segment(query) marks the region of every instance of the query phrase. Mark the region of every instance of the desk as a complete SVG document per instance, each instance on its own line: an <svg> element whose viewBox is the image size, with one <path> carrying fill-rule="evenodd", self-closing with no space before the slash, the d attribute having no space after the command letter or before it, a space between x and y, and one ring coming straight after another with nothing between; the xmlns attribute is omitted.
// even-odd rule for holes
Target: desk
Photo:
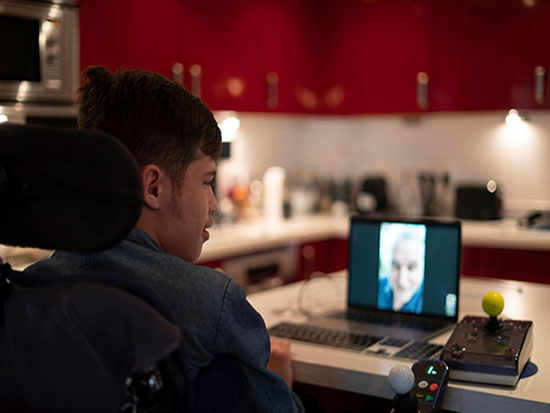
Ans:
<svg viewBox="0 0 550 413"><path fill-rule="evenodd" d="M550 413L550 285L537 284L503 280L462 277L460 287L459 320L466 314L484 315L481 306L481 299L484 293L491 290L498 290L505 298L505 307L502 316L509 318L534 320L534 345L531 360L538 368L538 372L530 377L520 379L515 389L486 385L450 381L444 403L444 409L459 412L545 412ZM394 364L412 365L413 362L328 348L294 341L291 350L295 380L299 382L389 399L394 396L387 382L387 374ZM347 286L347 272L341 271L324 278L314 278L306 284L296 283L251 295L247 298L262 315L268 328L281 321L305 322L307 318L304 312L319 313L345 307ZM448 332L429 341L443 345L452 332Z"/></svg>

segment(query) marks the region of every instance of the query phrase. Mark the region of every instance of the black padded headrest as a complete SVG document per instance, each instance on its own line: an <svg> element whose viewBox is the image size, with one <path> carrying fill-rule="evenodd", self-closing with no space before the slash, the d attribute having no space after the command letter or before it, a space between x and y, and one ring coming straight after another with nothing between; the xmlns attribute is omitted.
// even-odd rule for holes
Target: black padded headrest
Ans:
<svg viewBox="0 0 550 413"><path fill-rule="evenodd" d="M140 173L135 159L122 143L106 135L90 131L21 125L3 124L0 128L0 244L77 251L90 251L108 248L122 239L135 225L140 215L143 198Z"/></svg>

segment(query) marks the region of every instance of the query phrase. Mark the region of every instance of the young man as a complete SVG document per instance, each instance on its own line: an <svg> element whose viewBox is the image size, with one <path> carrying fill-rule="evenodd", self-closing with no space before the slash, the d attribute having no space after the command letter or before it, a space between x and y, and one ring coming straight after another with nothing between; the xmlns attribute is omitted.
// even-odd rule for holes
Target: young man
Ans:
<svg viewBox="0 0 550 413"><path fill-rule="evenodd" d="M113 74L104 67L91 67L85 70L85 81L79 92L79 127L108 133L123 142L134 155L141 169L144 203L136 228L121 242L108 250L83 254L58 251L52 257L29 268L26 272L57 273L64 280L74 279L104 282L129 290L149 302L180 327L183 339L176 358L186 381L186 404L189 411L249 411L284 412L301 411L302 405L289 388L292 378L287 343L276 342L269 366L273 371L266 368L270 354L270 341L262 318L247 302L243 290L226 276L208 268L190 264L199 257L203 243L209 239L208 229L212 224L211 214L218 208L211 184L216 172L216 160L221 152L221 136L214 117L205 104L177 84L160 75L135 69L120 70Z"/></svg>

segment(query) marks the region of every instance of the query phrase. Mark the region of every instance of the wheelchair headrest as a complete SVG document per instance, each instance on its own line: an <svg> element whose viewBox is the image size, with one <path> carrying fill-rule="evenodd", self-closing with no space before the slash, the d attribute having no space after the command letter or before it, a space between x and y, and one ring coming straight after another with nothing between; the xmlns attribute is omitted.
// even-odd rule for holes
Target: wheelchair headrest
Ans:
<svg viewBox="0 0 550 413"><path fill-rule="evenodd" d="M122 239L135 225L140 215L143 200L140 172L134 157L120 142L104 134L83 130L4 124L0 126L0 244L77 251L90 251L108 248Z"/></svg>

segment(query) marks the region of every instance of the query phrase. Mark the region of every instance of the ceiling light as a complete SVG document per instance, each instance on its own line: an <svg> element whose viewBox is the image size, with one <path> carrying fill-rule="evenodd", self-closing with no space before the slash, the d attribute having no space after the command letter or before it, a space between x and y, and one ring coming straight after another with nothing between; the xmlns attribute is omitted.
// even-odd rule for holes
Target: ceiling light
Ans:
<svg viewBox="0 0 550 413"><path fill-rule="evenodd" d="M222 137L222 142L230 142L234 140L236 134L240 127L240 120L235 116L229 116L222 121L219 125L221 131Z"/></svg>

